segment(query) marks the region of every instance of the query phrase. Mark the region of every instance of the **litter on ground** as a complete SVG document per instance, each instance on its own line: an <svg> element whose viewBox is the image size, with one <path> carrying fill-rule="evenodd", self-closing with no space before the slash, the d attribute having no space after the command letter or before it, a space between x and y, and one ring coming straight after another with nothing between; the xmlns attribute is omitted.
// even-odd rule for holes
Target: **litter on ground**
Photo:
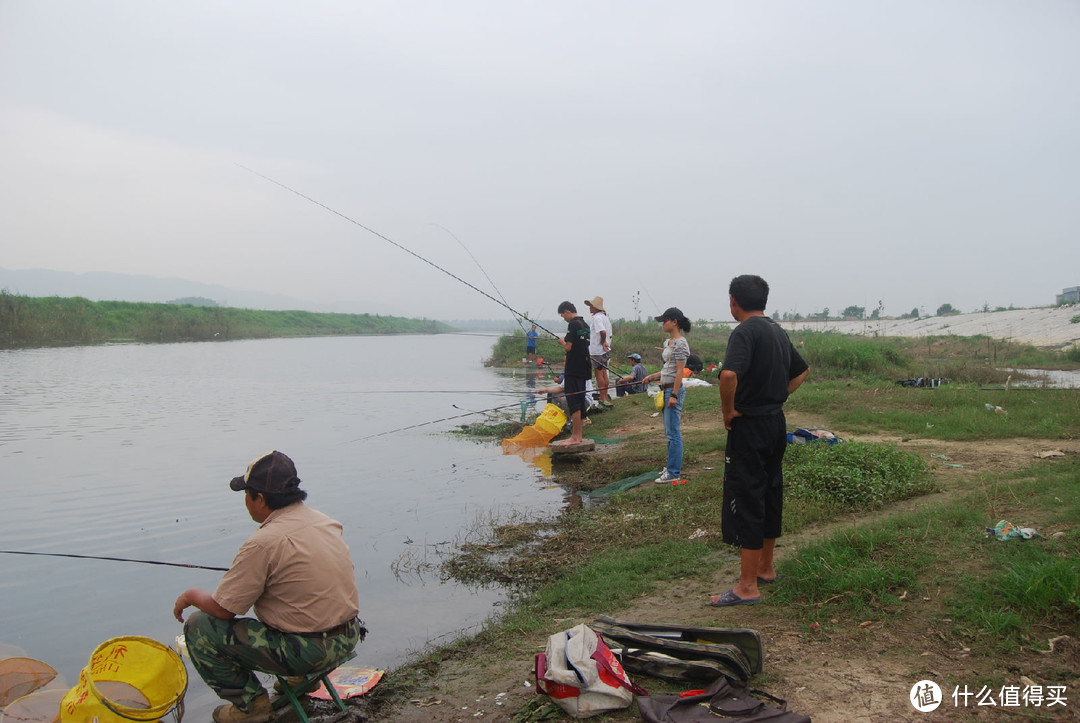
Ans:
<svg viewBox="0 0 1080 723"><path fill-rule="evenodd" d="M1005 520L1001 520L993 527L985 527L986 537L994 537L1000 541L1005 541L1013 539L1030 539L1038 536L1037 531L1033 528L1026 528L1018 527L1012 523Z"/></svg>
<svg viewBox="0 0 1080 723"><path fill-rule="evenodd" d="M1035 453L1034 457L1042 459L1058 457L1063 457L1066 455L1063 451L1055 449L1056 450L1045 450Z"/></svg>

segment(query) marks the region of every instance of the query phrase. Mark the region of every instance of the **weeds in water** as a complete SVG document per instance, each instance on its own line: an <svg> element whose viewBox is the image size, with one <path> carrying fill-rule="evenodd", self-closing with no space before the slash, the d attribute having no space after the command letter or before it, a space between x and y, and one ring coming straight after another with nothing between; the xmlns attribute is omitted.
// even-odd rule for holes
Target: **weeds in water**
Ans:
<svg viewBox="0 0 1080 723"><path fill-rule="evenodd" d="M513 420L505 419L503 420L489 420L468 424L463 424L450 432L453 434L483 439L504 439L512 437L520 433L524 427L524 423Z"/></svg>

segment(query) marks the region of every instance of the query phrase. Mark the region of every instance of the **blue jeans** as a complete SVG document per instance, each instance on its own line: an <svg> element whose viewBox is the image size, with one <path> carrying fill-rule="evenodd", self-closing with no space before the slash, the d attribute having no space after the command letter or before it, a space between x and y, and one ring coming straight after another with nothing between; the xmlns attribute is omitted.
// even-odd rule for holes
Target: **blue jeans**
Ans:
<svg viewBox="0 0 1080 723"><path fill-rule="evenodd" d="M669 406L672 389L663 389L664 398L663 419L668 446L667 451L667 469L669 474L677 478L681 476L683 453L683 443L681 435L681 415L685 392L685 387L681 387L677 399L677 405L673 408Z"/></svg>

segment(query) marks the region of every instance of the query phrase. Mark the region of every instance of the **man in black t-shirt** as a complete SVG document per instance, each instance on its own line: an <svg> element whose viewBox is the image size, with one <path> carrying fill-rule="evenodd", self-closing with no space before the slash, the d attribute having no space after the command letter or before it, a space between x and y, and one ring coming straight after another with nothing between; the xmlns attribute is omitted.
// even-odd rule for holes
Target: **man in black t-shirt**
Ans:
<svg viewBox="0 0 1080 723"><path fill-rule="evenodd" d="M571 416L571 436L567 439L553 444L553 446L566 446L580 444L583 440L583 413L586 403L585 394L587 381L591 375L591 364L589 354L590 330L589 324L576 312L576 308L570 301L563 301L558 308L558 312L568 324L567 335L560 342L566 352L564 368L564 393Z"/></svg>
<svg viewBox="0 0 1080 723"><path fill-rule="evenodd" d="M769 290L768 284L759 276L743 275L732 280L729 289L730 314L740 323L730 334L719 383L724 424L728 432L725 456L722 522L723 541L741 548L740 582L724 594L711 596L710 604L717 607L757 603L760 599L758 585L773 583L776 578L773 555L776 539L780 535L783 503L782 461L786 446L786 422L782 405L807 377L809 369L782 329L764 314Z"/></svg>

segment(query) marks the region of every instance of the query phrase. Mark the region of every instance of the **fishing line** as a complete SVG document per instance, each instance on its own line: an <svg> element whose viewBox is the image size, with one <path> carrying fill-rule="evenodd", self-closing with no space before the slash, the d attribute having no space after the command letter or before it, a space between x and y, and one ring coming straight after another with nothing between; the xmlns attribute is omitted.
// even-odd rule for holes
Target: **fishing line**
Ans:
<svg viewBox="0 0 1080 723"><path fill-rule="evenodd" d="M239 167L292 193L328 211L376 236L465 285L508 310L516 316L523 318L528 318L513 308L469 282L373 229L319 201L270 177L237 163ZM555 333L537 324L538 328L555 337L560 338Z"/></svg>
<svg viewBox="0 0 1080 723"><path fill-rule="evenodd" d="M346 392L340 392L339 394L361 395L372 394L411 394L415 393L426 394L487 394L497 396L521 396L521 392L506 390L502 391L484 390L414 390L358 390Z"/></svg>
<svg viewBox="0 0 1080 723"><path fill-rule="evenodd" d="M506 307L510 308L504 296L483 267L472 253L458 237L451 231L447 228L437 223L431 224L441 229L454 238L470 257L481 271ZM523 332L527 331L515 311L514 319Z"/></svg>
<svg viewBox="0 0 1080 723"><path fill-rule="evenodd" d="M344 443L350 444L367 440L399 432L467 417L513 408L520 408L521 402L516 402L513 404L509 404L476 411L468 411L465 413L419 423L377 433L354 439ZM571 394L588 394L588 391L577 392ZM451 405L456 409L463 409L455 405ZM540 396L530 392L528 393L533 396ZM571 396L562 392L558 392L567 396Z"/></svg>
<svg viewBox="0 0 1080 723"><path fill-rule="evenodd" d="M498 299L469 282L388 237L339 211L279 181L238 163L239 167L349 222L357 226L449 276L511 312L516 318L528 319L528 317L515 309L503 300ZM391 433L451 420L472 414L470 413L422 423L384 432L366 437L359 438L353 441L362 441ZM530 322L546 333L557 339L563 338L530 318Z"/></svg>
<svg viewBox="0 0 1080 723"><path fill-rule="evenodd" d="M25 551L0 550L0 554L7 554L41 556L61 557L126 562L207 570L227 572L229 568L216 567L193 564L124 558L103 556L98 556L64 553L29 552Z"/></svg>
<svg viewBox="0 0 1080 723"><path fill-rule="evenodd" d="M504 409L513 408L520 408L520 403L516 402L514 404L504 405L484 410L451 416L435 420L427 421L358 438L352 440L347 443L355 443L399 432L448 421Z"/></svg>
<svg viewBox="0 0 1080 723"><path fill-rule="evenodd" d="M649 299L653 304L655 309L657 310L658 314L663 313L659 306L655 301L648 290L641 281L638 277L638 283L641 288Z"/></svg>

